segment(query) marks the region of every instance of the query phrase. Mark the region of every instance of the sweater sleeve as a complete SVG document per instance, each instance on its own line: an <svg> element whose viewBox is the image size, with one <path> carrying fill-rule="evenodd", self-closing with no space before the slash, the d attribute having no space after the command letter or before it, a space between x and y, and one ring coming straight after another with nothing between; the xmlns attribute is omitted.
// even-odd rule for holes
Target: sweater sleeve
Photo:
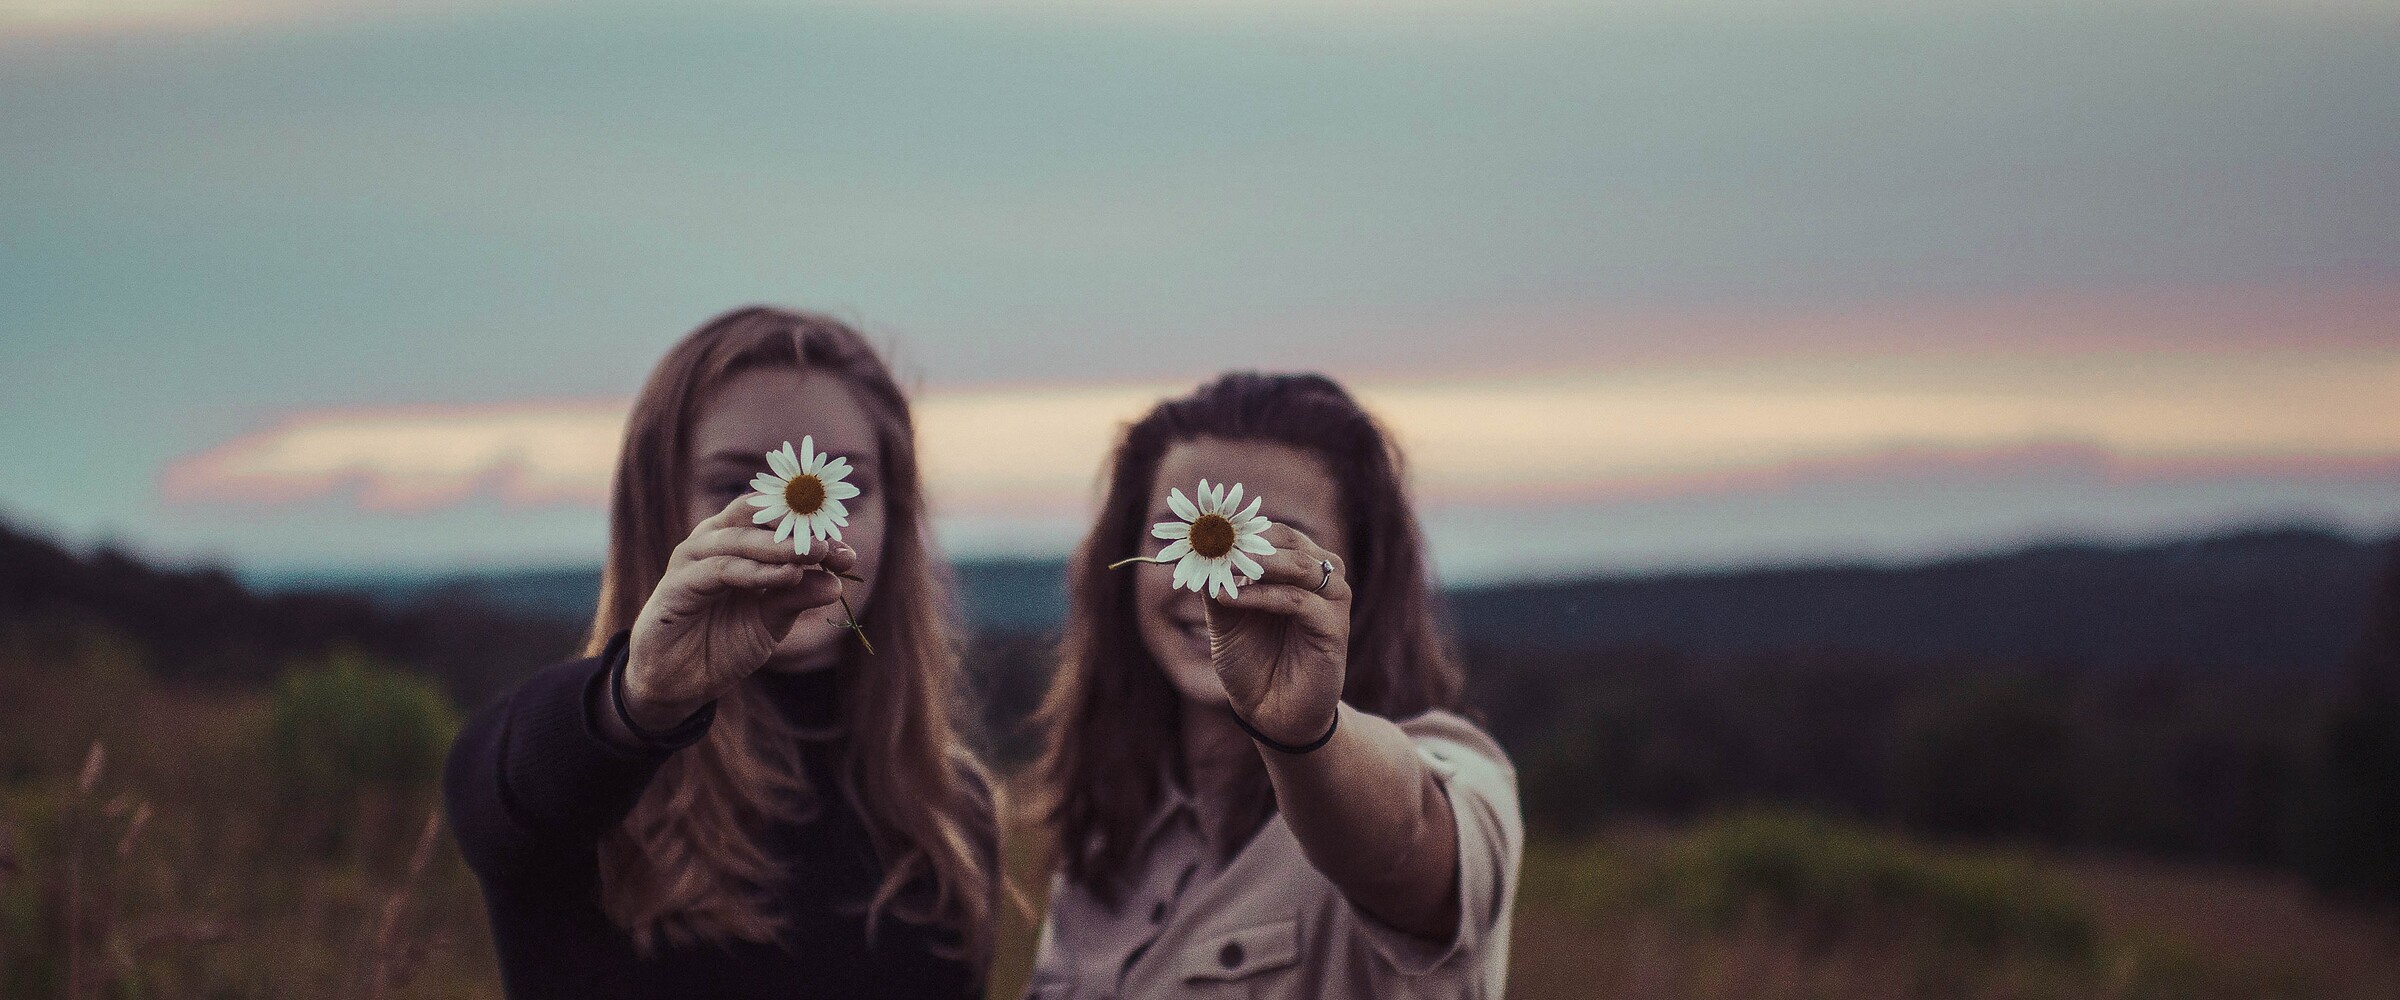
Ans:
<svg viewBox="0 0 2400 1000"><path fill-rule="evenodd" d="M445 772L445 803L462 855L487 882L565 864L588 864L601 834L626 817L662 764L677 751L702 739L715 715L713 702L668 732L635 748L608 739L593 712L607 710L610 683L625 663L627 634L619 631L600 656L561 663L538 672L504 698L477 713L452 746Z"/></svg>

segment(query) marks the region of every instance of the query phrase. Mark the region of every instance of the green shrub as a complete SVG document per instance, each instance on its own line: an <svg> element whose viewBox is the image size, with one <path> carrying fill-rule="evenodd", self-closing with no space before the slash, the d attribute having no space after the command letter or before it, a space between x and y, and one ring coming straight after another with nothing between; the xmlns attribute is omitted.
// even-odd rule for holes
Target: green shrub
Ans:
<svg viewBox="0 0 2400 1000"><path fill-rule="evenodd" d="M436 685L373 662L353 651L336 652L323 667L289 672L278 685L269 714L269 758L279 792L288 803L323 807L345 802L362 791L377 790L412 796L437 786L446 749L459 726L457 715Z"/></svg>
<svg viewBox="0 0 2400 1000"><path fill-rule="evenodd" d="M1682 911L1721 930L1759 918L1821 940L1928 935L1941 944L1983 953L2018 952L2079 961L2092 956L2096 941L2095 921L2070 891L2017 860L1994 854L1954 855L1935 852L1859 826L1801 814L1762 812L1732 816L1703 826L1676 849L1663 869L1658 891Z"/></svg>

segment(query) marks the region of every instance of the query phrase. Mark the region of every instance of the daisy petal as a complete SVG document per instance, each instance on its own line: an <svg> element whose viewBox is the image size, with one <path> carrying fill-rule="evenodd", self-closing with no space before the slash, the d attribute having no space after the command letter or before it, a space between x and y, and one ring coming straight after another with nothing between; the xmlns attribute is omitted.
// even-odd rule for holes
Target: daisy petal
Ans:
<svg viewBox="0 0 2400 1000"><path fill-rule="evenodd" d="M1256 534L1237 534L1233 544L1237 550L1258 555L1270 555L1275 551L1274 546Z"/></svg>
<svg viewBox="0 0 2400 1000"><path fill-rule="evenodd" d="M804 435L800 453L801 471L807 473L813 473L822 463L822 457L815 450L813 446L813 436Z"/></svg>
<svg viewBox="0 0 2400 1000"><path fill-rule="evenodd" d="M796 515L788 514L780 521L776 529L775 540L781 542L789 538L799 520Z"/></svg>
<svg viewBox="0 0 2400 1000"><path fill-rule="evenodd" d="M1263 497L1254 497L1248 507L1234 518L1238 525L1257 519L1256 515L1263 501ZM1258 530L1264 530L1262 525Z"/></svg>
<svg viewBox="0 0 2400 1000"><path fill-rule="evenodd" d="M1206 479L1201 479L1198 484L1196 501L1198 508L1203 515L1218 512L1218 505L1216 501L1216 495Z"/></svg>
<svg viewBox="0 0 2400 1000"><path fill-rule="evenodd" d="M768 452L766 456L771 468L777 476L787 480L798 472L797 462L790 457L790 444L787 440L781 448Z"/></svg>
<svg viewBox="0 0 2400 1000"><path fill-rule="evenodd" d="M1253 580L1263 578L1263 568L1247 554L1237 550L1228 554L1228 562L1243 574Z"/></svg>
<svg viewBox="0 0 2400 1000"><path fill-rule="evenodd" d="M1190 531L1190 523L1179 521L1171 521L1154 523L1151 533L1156 538L1172 540L1188 538Z"/></svg>
<svg viewBox="0 0 2400 1000"><path fill-rule="evenodd" d="M1217 566L1212 581L1213 585L1221 589L1225 596L1238 598L1238 591L1239 587L1229 563L1220 562Z"/></svg>
<svg viewBox="0 0 2400 1000"><path fill-rule="evenodd" d="M1162 560L1173 560L1178 559L1193 551L1187 539L1174 541L1159 552L1155 558Z"/></svg>
<svg viewBox="0 0 2400 1000"><path fill-rule="evenodd" d="M1220 511L1227 514L1230 520L1231 512L1239 508L1243 497L1243 484L1235 483L1223 498L1220 504Z"/></svg>
<svg viewBox="0 0 2400 1000"><path fill-rule="evenodd" d="M781 493L789 482L767 473L761 473L750 482L750 488L760 493Z"/></svg>
<svg viewBox="0 0 2400 1000"><path fill-rule="evenodd" d="M771 506L757 511L753 517L753 523L762 525L786 513Z"/></svg>
<svg viewBox="0 0 2400 1000"><path fill-rule="evenodd" d="M828 499L837 501L854 498L860 495L861 491L857 486L839 481L829 481L826 486Z"/></svg>
<svg viewBox="0 0 2400 1000"><path fill-rule="evenodd" d="M764 507L782 503L781 497L763 494L753 494L744 499L756 506Z"/></svg>
<svg viewBox="0 0 2400 1000"><path fill-rule="evenodd" d="M818 467L818 474L829 481L843 479L853 470L845 457L830 457Z"/></svg>
<svg viewBox="0 0 2400 1000"><path fill-rule="evenodd" d="M847 513L847 508L840 500L828 498L824 503L824 510L832 517L846 521Z"/></svg>
<svg viewBox="0 0 2400 1000"><path fill-rule="evenodd" d="M1194 554L1187 554L1175 562L1171 586L1176 589L1183 589L1192 583L1195 568L1201 564L1201 560ZM1196 590L1196 585L1190 588Z"/></svg>
<svg viewBox="0 0 2400 1000"><path fill-rule="evenodd" d="M1174 514L1187 522L1197 520L1201 515L1195 504L1183 494L1180 488L1171 488L1168 503Z"/></svg>

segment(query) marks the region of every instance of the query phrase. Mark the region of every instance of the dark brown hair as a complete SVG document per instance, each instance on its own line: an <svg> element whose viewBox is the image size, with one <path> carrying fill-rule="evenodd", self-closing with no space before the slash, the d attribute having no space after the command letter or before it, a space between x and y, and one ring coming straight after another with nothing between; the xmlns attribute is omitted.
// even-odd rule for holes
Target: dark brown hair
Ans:
<svg viewBox="0 0 2400 1000"><path fill-rule="evenodd" d="M779 365L825 372L846 382L876 427L888 524L873 595L859 615L877 653L869 664L851 643L835 668L842 697L840 784L871 834L885 877L865 908L870 935L881 913L955 929L978 970L989 960L995 891L996 823L990 780L959 734L959 654L947 587L931 555L909 406L886 365L858 332L825 316L752 306L719 316L687 335L657 365L635 402L613 482L609 555L587 649L596 654L614 633L632 624L665 571L672 551L688 534L689 432L714 389L739 372ZM756 683L745 682L720 700L717 716L704 741L669 758L622 825L603 839L600 850L602 908L648 952L665 942L773 940L783 927L760 894L782 871L760 840L772 822L799 819L812 794L800 756L804 738L768 704ZM937 889L930 900L901 895L902 888L926 874Z"/></svg>
<svg viewBox="0 0 2400 1000"><path fill-rule="evenodd" d="M1047 816L1065 875L1113 906L1134 855L1134 839L1164 794L1163 779L1183 770L1180 700L1138 631L1132 574L1107 572L1106 562L1144 551L1160 461L1175 443L1206 437L1273 441L1316 455L1334 473L1349 546L1345 570L1354 594L1344 701L1361 710L1401 720L1434 708L1462 709L1462 674L1442 632L1421 536L1404 488L1401 456L1374 419L1336 382L1320 374L1228 373L1180 398L1162 402L1126 429L1112 456L1099 516L1068 566L1069 607L1060 662L1039 715L1047 740L1040 770L1046 785ZM1260 764L1248 776L1217 842L1228 851L1237 847L1273 812L1272 789Z"/></svg>

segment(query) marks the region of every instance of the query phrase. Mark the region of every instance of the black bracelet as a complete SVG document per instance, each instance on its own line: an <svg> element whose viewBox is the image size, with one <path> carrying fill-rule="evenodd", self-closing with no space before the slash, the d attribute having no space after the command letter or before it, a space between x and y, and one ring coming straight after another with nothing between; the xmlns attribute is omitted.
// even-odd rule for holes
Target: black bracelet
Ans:
<svg viewBox="0 0 2400 1000"><path fill-rule="evenodd" d="M629 666L629 656L610 666L610 699L615 715L623 726L639 741L645 743L665 743L674 733L674 727L665 732L654 732L643 727L632 717L626 704L624 692L625 674Z"/></svg>
<svg viewBox="0 0 2400 1000"><path fill-rule="evenodd" d="M1316 750L1328 743L1337 730L1340 716L1340 706L1337 702L1332 721L1326 731L1312 742L1297 746L1280 742L1263 734L1242 718L1238 711L1228 709L1238 727L1254 740L1274 750L1289 755L1302 755Z"/></svg>

